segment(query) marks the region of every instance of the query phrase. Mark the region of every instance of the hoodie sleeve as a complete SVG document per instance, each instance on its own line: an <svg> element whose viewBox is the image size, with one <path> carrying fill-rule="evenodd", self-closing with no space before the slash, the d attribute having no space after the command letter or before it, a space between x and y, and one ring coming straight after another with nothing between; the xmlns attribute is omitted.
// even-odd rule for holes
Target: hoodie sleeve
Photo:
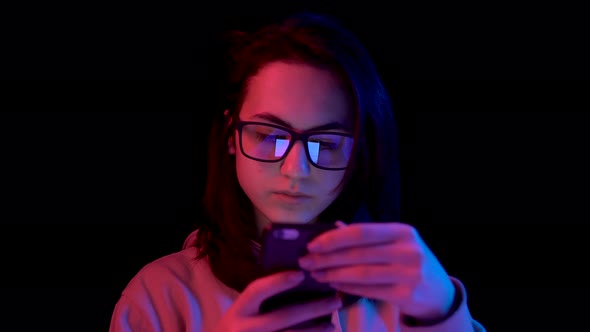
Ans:
<svg viewBox="0 0 590 332"><path fill-rule="evenodd" d="M486 332L485 328L478 322L473 319L468 309L466 291L464 286L458 279L451 277L452 282L455 286L458 296L457 303L451 315L441 322L433 324L426 324L414 321L414 322L402 319L401 322L401 331L404 332Z"/></svg>

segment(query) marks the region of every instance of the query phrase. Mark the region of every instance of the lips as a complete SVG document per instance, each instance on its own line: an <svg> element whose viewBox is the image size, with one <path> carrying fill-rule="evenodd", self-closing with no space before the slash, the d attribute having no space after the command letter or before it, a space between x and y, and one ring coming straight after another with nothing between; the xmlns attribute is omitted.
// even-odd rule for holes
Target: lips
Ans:
<svg viewBox="0 0 590 332"><path fill-rule="evenodd" d="M290 197L297 198L311 198L311 196L300 192L281 191L278 191L274 193Z"/></svg>
<svg viewBox="0 0 590 332"><path fill-rule="evenodd" d="M313 198L311 196L298 192L280 191L278 192L273 192L274 199L282 204L285 204L289 206L293 206L305 204Z"/></svg>

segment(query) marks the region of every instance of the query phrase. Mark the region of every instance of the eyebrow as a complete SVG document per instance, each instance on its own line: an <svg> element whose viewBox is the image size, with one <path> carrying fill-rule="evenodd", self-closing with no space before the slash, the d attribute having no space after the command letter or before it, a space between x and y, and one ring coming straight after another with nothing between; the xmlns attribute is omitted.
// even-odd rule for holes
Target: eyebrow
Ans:
<svg viewBox="0 0 590 332"><path fill-rule="evenodd" d="M258 113L252 116L255 118L266 120L275 124L283 126L289 128L294 129L294 127L288 122L272 114L265 112L261 113ZM312 131L331 130L338 129L348 131L350 131L349 127L339 122L331 122L322 125L313 127L306 130L307 131Z"/></svg>

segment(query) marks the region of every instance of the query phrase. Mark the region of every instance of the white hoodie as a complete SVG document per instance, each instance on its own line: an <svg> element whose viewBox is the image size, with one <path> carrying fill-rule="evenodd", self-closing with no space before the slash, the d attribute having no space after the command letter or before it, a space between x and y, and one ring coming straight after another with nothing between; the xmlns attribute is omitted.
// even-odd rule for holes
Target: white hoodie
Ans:
<svg viewBox="0 0 590 332"><path fill-rule="evenodd" d="M196 235L196 230L187 238L181 251L166 256L149 263L138 272L125 288L114 309L109 332L172 332L181 331L202 332L213 331L224 314L238 296L238 292L226 286L214 276L206 259L194 260L197 254L197 249L188 245L193 242ZM454 314L443 322L433 326L423 327L406 327L400 319L399 312L395 306L384 303L375 304L363 299L348 307L335 311L332 315L332 322L338 332L485 332L484 326L472 319L467 306L465 289L461 282L455 278L451 278L462 294L462 302Z"/></svg>

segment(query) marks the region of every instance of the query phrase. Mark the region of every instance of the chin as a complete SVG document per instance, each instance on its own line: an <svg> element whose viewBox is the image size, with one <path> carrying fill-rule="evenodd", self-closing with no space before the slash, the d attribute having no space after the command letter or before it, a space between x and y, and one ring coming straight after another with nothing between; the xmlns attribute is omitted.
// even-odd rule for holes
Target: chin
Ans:
<svg viewBox="0 0 590 332"><path fill-rule="evenodd" d="M296 213L280 211L272 211L271 213L267 214L268 218L271 222L278 223L296 223L303 224L313 222L316 218L315 216L311 216L306 213Z"/></svg>

